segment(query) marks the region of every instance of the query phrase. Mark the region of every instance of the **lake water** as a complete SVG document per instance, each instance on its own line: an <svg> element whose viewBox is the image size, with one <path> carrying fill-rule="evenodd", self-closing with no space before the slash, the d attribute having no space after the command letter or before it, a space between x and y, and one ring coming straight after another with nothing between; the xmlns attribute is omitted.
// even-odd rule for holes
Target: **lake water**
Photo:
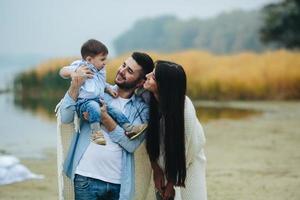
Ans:
<svg viewBox="0 0 300 200"><path fill-rule="evenodd" d="M0 95L0 133L1 137L0 142L0 152L12 154L18 157L28 157L39 158L43 156L43 151L56 146L56 125L54 121L50 121L39 116L14 104L14 98L12 93L5 93ZM44 57L36 56L8 57L0 56L0 67L1 71L0 78L0 91L11 85L14 76L21 71L27 70L41 61Z"/></svg>
<svg viewBox="0 0 300 200"><path fill-rule="evenodd" d="M1 137L0 142L0 154L5 153L12 154L18 157L25 158L40 158L44 156L45 150L56 148L56 123L53 108L46 108L37 105L38 109L30 107L32 106L16 104L12 93L2 93L0 96L0 133ZM236 109L230 108L201 106L200 102L200 106L196 109L198 117L202 123L206 123L211 120L221 119L225 118L232 119L238 119L252 115L256 112L249 110ZM22 70L25 70L34 65L42 59L40 58L33 59L13 61L6 61L4 62L0 60L0 65L2 72L0 76L0 90L4 89L11 84L13 77ZM33 102L28 102L29 104Z"/></svg>

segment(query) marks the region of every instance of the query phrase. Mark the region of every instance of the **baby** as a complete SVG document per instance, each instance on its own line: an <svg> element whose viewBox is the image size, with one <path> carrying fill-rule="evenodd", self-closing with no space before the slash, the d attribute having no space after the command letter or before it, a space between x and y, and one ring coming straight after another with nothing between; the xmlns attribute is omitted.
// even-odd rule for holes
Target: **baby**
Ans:
<svg viewBox="0 0 300 200"><path fill-rule="evenodd" d="M104 97L104 92L106 92L114 97L117 97L117 93L110 86L106 81L106 73L105 66L108 53L108 49L104 44L99 41L92 39L90 39L82 45L81 49L81 53L82 59L74 61L70 66L66 66L61 69L59 73L61 77L66 78L70 78L72 74L81 66L87 66L93 74L91 78L87 78L84 83L81 87L79 91L79 95L76 104L76 111L79 117L83 119L83 113L87 112L89 116L88 122L89 121L92 132L91 140L95 143L101 145L105 145L106 143L105 139L100 127L101 117L100 105L102 104ZM131 125L129 121L125 115L119 110L111 106L106 101L107 107L107 111L110 116L125 130L125 134L131 139L132 139L138 136L147 128L147 124ZM81 75L87 77L87 74L83 74Z"/></svg>

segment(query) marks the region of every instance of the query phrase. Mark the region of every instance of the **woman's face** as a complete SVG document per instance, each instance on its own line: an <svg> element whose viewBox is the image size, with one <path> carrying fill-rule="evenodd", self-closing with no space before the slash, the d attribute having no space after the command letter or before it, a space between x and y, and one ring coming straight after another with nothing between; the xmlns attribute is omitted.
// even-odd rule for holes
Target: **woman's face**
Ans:
<svg viewBox="0 0 300 200"><path fill-rule="evenodd" d="M146 77L147 78L144 84L143 85L144 89L145 89L155 94L157 94L158 93L157 84L155 77L155 70L153 70L153 71L147 74Z"/></svg>

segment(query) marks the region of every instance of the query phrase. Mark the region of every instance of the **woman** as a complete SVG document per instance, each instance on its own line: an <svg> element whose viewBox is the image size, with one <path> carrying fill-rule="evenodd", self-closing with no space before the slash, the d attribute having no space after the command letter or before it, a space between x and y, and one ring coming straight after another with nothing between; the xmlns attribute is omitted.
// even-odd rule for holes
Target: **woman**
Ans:
<svg viewBox="0 0 300 200"><path fill-rule="evenodd" d="M146 146L153 170L154 178L154 183L157 190L157 199L161 198L166 199L173 199L175 195L174 185L176 187L176 198L181 197L182 200L207 200L205 176L205 166L206 160L203 149L205 141L204 133L202 127L197 118L194 107L190 99L186 96L186 75L182 67L176 63L165 61L157 61L155 65L155 70L147 75L147 79L143 87L151 92L150 105L150 118L148 130L146 137Z"/></svg>

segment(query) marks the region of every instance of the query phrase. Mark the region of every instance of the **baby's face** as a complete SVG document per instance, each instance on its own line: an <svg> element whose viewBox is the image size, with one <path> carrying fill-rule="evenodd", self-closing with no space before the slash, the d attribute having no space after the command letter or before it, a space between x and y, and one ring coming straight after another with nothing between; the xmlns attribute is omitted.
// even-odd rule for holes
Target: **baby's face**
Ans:
<svg viewBox="0 0 300 200"><path fill-rule="evenodd" d="M107 55L108 54L104 55L102 54L98 54L98 55L92 58L91 57L90 63L94 65L96 68L100 70L101 69L106 65Z"/></svg>

